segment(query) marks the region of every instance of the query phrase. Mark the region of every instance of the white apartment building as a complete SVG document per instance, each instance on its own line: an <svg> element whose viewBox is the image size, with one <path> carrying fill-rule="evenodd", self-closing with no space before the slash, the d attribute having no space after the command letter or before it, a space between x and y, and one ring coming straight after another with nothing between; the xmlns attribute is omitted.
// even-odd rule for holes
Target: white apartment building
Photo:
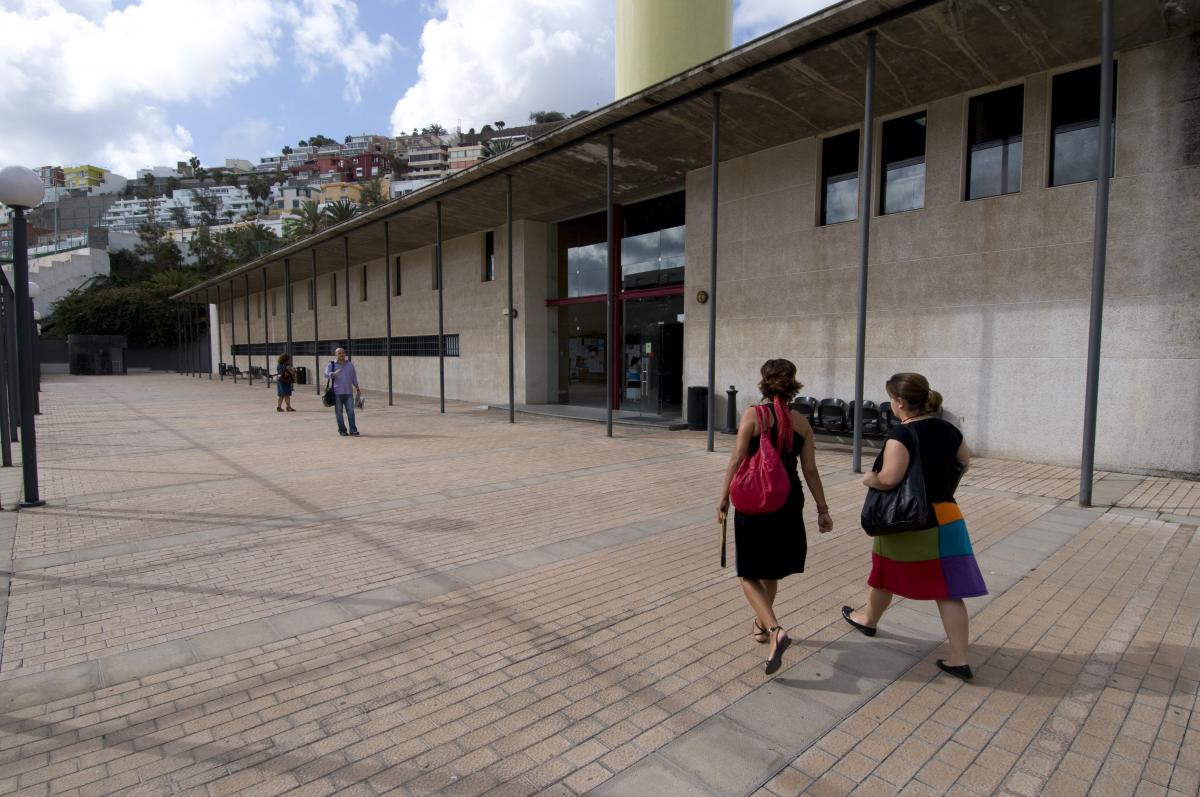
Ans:
<svg viewBox="0 0 1200 797"><path fill-rule="evenodd" d="M211 214L217 223L227 223L231 220L240 220L247 214L257 213L259 209L244 188L237 186L215 186L203 188L174 190L172 197L128 198L119 200L111 206L101 219L100 226L116 230L134 230L152 218L168 226L174 226L172 207L181 207L185 209L189 227L199 226L205 212L204 196L211 196L215 201L215 211Z"/></svg>

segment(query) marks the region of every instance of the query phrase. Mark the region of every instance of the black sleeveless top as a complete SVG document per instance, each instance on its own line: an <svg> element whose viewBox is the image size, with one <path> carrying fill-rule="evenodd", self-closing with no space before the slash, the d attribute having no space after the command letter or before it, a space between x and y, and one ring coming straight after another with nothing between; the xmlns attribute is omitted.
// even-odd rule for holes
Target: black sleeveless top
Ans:
<svg viewBox="0 0 1200 797"><path fill-rule="evenodd" d="M895 439L902 443L912 457L914 434L920 446L921 460L927 495L930 502L952 502L957 453L963 441L963 435L956 427L943 419L931 417L893 427L887 434L885 440ZM882 468L883 452L875 460L873 470L877 472Z"/></svg>

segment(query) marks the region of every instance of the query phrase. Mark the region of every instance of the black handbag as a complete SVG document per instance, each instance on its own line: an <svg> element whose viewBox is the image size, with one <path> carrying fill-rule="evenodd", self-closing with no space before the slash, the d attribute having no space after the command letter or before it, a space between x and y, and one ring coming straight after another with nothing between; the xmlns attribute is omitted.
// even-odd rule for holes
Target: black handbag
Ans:
<svg viewBox="0 0 1200 797"><path fill-rule="evenodd" d="M336 402L334 390L330 380L327 380L326 388L322 397L323 404L327 407L333 407Z"/></svg>
<svg viewBox="0 0 1200 797"><path fill-rule="evenodd" d="M937 525L936 517L928 500L921 462L919 440L915 432L909 431L913 443L909 466L900 484L887 492L870 487L862 509L860 520L862 528L871 537L932 528Z"/></svg>

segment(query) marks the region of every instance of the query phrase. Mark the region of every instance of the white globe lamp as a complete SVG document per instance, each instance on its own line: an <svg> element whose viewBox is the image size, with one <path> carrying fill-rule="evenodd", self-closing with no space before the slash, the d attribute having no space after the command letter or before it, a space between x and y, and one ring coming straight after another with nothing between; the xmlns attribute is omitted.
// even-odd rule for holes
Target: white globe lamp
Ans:
<svg viewBox="0 0 1200 797"><path fill-rule="evenodd" d="M45 190L41 180L36 173L26 167L16 166L8 166L0 170L0 203L10 207L24 210L34 208L42 202Z"/></svg>
<svg viewBox="0 0 1200 797"><path fill-rule="evenodd" d="M29 299L36 299L40 294L40 286L35 282L29 280L28 285Z"/></svg>

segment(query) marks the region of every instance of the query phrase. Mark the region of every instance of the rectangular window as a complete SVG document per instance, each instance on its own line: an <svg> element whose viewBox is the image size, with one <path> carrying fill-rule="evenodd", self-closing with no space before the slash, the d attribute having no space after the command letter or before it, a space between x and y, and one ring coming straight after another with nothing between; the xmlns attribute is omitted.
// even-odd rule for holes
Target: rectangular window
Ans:
<svg viewBox="0 0 1200 797"><path fill-rule="evenodd" d="M495 257L494 234L492 231L486 231L484 237L483 268L482 280L485 282L495 280Z"/></svg>
<svg viewBox="0 0 1200 797"><path fill-rule="evenodd" d="M316 302L315 299L315 280L311 279L308 282L308 310L314 310Z"/></svg>
<svg viewBox="0 0 1200 797"><path fill-rule="evenodd" d="M820 224L825 225L854 220L857 216L858 185L859 132L855 130L822 140L821 162L822 174L822 187Z"/></svg>
<svg viewBox="0 0 1200 797"><path fill-rule="evenodd" d="M1020 192L1021 182L1023 110L1023 84L970 98L968 114L967 167L966 200Z"/></svg>
<svg viewBox="0 0 1200 797"><path fill-rule="evenodd" d="M880 214L887 214L923 208L924 202L926 131L926 112L922 112L883 122L881 132L881 163Z"/></svg>
<svg viewBox="0 0 1200 797"><path fill-rule="evenodd" d="M360 290L360 301L365 302L368 300L368 288L367 277L368 273L367 266L364 265L361 269Z"/></svg>
<svg viewBox="0 0 1200 797"><path fill-rule="evenodd" d="M256 294L256 318L261 319L263 312L263 298L262 294Z"/></svg>
<svg viewBox="0 0 1200 797"><path fill-rule="evenodd" d="M1099 105L1101 66L1094 66L1053 76L1052 86L1050 186L1057 186L1088 181L1096 179L1099 150ZM1116 105L1116 64L1114 64L1113 97L1113 122L1115 135ZM1110 177L1114 165L1110 162Z"/></svg>
<svg viewBox="0 0 1200 797"><path fill-rule="evenodd" d="M440 290L440 276L438 266L437 248L436 245L432 251L431 249L432 285L432 290Z"/></svg>
<svg viewBox="0 0 1200 797"><path fill-rule="evenodd" d="M278 292L272 290L271 295L271 313L272 317L278 316L277 309L278 309L277 304Z"/></svg>
<svg viewBox="0 0 1200 797"><path fill-rule="evenodd" d="M333 272L330 277L331 306L337 306L338 302L338 297L337 274Z"/></svg>
<svg viewBox="0 0 1200 797"><path fill-rule="evenodd" d="M401 256L395 256L394 261L394 271L393 294L395 296L399 296L402 294L401 283Z"/></svg>

